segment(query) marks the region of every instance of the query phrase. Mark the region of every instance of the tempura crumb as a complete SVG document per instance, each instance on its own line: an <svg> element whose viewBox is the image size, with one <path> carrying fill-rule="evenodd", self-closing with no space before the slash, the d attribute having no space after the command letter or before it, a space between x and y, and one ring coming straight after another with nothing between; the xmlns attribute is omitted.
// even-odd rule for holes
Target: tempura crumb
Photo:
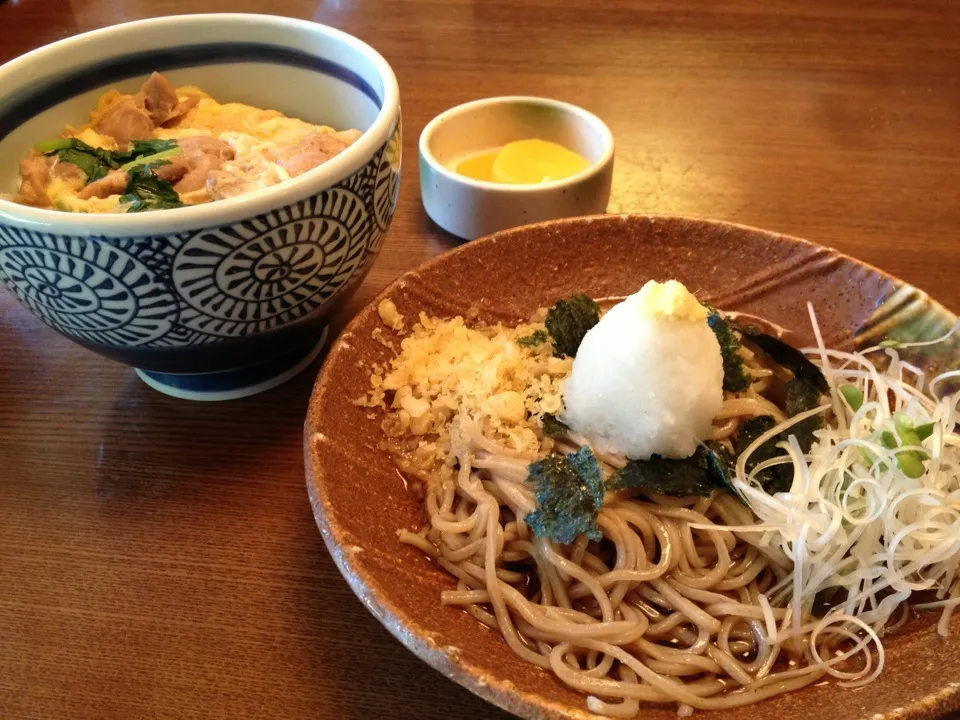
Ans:
<svg viewBox="0 0 960 720"><path fill-rule="evenodd" d="M437 482L438 473L449 472L456 461L451 449L452 435L463 423L481 428L499 441L516 451L538 453L545 439L541 430L541 417L546 413L555 414L563 410L561 386L571 369L572 359L554 357L550 342L535 344L517 342L545 328L540 324L521 324L516 327L490 326L477 322L469 325L464 317L436 318L420 312L418 320L400 343L400 351L385 365L373 364L369 378L370 391L362 405L387 409L381 426L385 436L385 447L397 456L402 470L430 482ZM381 333L374 336L382 343L389 342ZM389 308L383 314L392 319Z"/></svg>
<svg viewBox="0 0 960 720"><path fill-rule="evenodd" d="M372 332L372 337L384 346L395 352L396 352L396 346L390 339L385 337L382 327L377 326Z"/></svg>
<svg viewBox="0 0 960 720"><path fill-rule="evenodd" d="M404 326L404 320L403 315L399 314L395 303L388 298L380 302L377 309L381 320L387 326L396 331L401 331Z"/></svg>

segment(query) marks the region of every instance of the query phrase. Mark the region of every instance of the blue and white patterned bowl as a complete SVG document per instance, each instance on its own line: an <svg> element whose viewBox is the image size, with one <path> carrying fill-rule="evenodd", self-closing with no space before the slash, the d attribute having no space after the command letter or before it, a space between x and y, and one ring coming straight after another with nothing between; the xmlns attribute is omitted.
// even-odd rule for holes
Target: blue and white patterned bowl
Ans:
<svg viewBox="0 0 960 720"><path fill-rule="evenodd" d="M80 35L42 48L0 67L0 279L36 316L63 335L107 357L133 366L147 383L165 393L184 398L217 400L245 396L276 386L306 367L321 350L326 336L325 318L357 287L378 254L396 206L401 164L401 124L397 81L388 63L368 45L340 31L310 22L263 15L217 14L170 17L124 24ZM222 100L242 102L341 129L356 128L365 132L356 143L317 169L269 189L204 205L134 214L86 215L25 207L2 198L17 191L17 162L36 141L57 136L65 124L82 124L102 91L112 86L132 93L152 70L162 71L174 85L195 84Z"/></svg>

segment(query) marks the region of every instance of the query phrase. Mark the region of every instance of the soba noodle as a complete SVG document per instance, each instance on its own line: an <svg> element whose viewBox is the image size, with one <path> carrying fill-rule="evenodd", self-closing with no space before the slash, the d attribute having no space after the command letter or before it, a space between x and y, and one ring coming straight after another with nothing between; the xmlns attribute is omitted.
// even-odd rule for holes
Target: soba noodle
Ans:
<svg viewBox="0 0 960 720"><path fill-rule="evenodd" d="M766 556L728 532L691 527L691 523L738 526L754 524L753 514L732 496L716 493L710 498L678 499L662 497L646 500L620 498L607 502L597 518L605 541L589 543L584 535L568 547L532 535L523 518L537 506L526 468L536 457L501 451L476 424L460 418L452 446L459 468L454 486L428 486L425 504L430 522L417 533L402 531L399 539L426 552L458 580L457 589L442 593L442 603L461 606L482 622L500 632L512 650L527 661L554 672L564 684L588 696L589 710L614 717L631 717L638 712L637 702L675 702L699 709L723 709L749 704L815 682L826 673L821 668L802 673L782 668L806 662L804 647L780 648L771 638L768 617L779 623L785 619L783 609L762 608L764 593L790 573L790 562ZM726 400L717 438L730 437L742 417L770 414L769 401L750 390L744 396ZM608 476L627 459L596 452ZM830 653L847 638L828 634L822 638L821 656ZM583 438L559 437L557 450L577 449Z"/></svg>

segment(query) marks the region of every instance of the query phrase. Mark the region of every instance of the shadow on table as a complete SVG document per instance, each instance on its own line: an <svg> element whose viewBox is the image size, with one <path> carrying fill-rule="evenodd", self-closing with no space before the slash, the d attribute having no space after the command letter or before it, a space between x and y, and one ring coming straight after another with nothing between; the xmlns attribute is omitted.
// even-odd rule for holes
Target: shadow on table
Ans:
<svg viewBox="0 0 960 720"><path fill-rule="evenodd" d="M264 631L248 635L241 627L226 634L236 649L236 656L218 661L227 673L252 680L235 690L234 710L255 702L265 717L418 720L508 720L510 716L489 705L427 666L397 642L354 596L328 554L314 520L303 484L302 430L310 393L319 368L319 361L294 380L261 396L225 403L193 403L166 397L143 385L132 372L118 390L111 409L99 428L100 445L95 467L96 491L104 512L119 514L128 522L143 523L142 531L161 544L183 528L184 518L203 518L207 529L194 531L220 564L230 551L242 548L242 572L261 578L256 586L243 586L253 595L241 603ZM230 516L248 512L254 540L239 541L228 533L237 529ZM212 503L232 511L208 513L204 506ZM190 552L200 552L201 546L194 538ZM261 664L270 670L267 676L258 675ZM195 612L202 618L209 607L205 605Z"/></svg>
<svg viewBox="0 0 960 720"><path fill-rule="evenodd" d="M322 361L322 356L299 375L282 386L253 397L223 402L195 402L168 397L146 386L132 372L117 394L112 408L102 425L96 463L97 493L102 496L154 497L170 493L176 484L197 479L215 479L219 482L192 483L191 492L206 487L213 489L233 476L263 464L281 453L297 459L301 456L302 428L311 391Z"/></svg>
<svg viewBox="0 0 960 720"><path fill-rule="evenodd" d="M459 237L449 232L437 224L424 212L421 219L420 228L421 234L425 241L429 250L429 256L441 254L449 250L465 244L471 241Z"/></svg>
<svg viewBox="0 0 960 720"><path fill-rule="evenodd" d="M303 609L305 619L322 626L309 650L310 658L301 658L315 677L317 686L324 688L326 696L322 715L350 720L366 720L370 718L389 718L393 720L450 720L454 718L476 720L509 720L513 716L487 703L431 668L409 651L382 626L353 594L346 582L341 578L318 533L315 559L317 572L325 578L337 574L337 582L325 585L320 591L315 587L308 600L309 607ZM331 698L330 688L337 688Z"/></svg>

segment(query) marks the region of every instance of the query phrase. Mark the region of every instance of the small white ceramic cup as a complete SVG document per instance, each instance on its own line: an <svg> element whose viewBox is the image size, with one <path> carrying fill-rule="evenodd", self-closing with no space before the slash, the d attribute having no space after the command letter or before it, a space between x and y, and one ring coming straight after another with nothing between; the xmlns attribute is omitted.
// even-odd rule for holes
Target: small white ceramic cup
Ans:
<svg viewBox="0 0 960 720"><path fill-rule="evenodd" d="M468 240L520 225L557 218L604 213L609 202L614 158L613 134L598 117L579 107L552 99L521 96L506 96L473 101L445 111L428 123L419 139L421 200L430 218L447 231ZM460 161L474 154L502 146L509 142L531 138L555 142L577 152L591 163L588 168L568 178L536 184L518 185L480 181L458 174L454 169Z"/></svg>

